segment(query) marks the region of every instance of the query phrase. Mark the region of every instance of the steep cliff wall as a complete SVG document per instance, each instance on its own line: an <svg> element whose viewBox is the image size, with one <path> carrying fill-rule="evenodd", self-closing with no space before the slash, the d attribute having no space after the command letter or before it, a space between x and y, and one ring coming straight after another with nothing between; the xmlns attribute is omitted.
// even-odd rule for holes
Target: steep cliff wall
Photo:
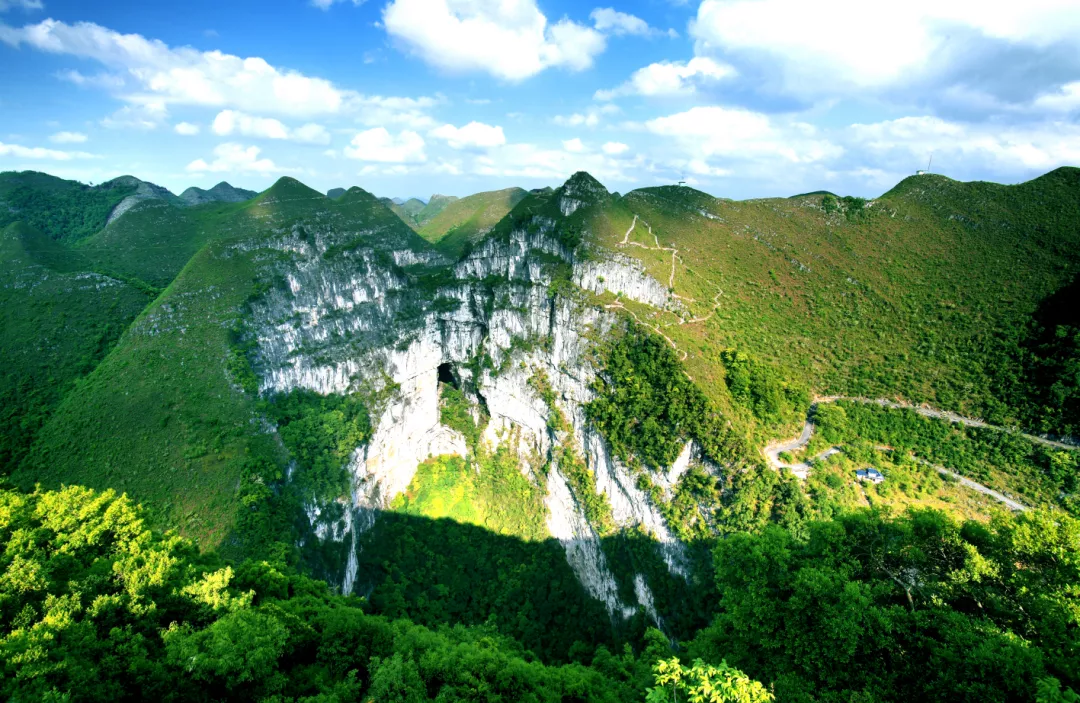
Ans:
<svg viewBox="0 0 1080 703"><path fill-rule="evenodd" d="M560 467L555 447L569 445L585 460L618 528L642 527L655 538L670 573L685 576L684 553L628 468L612 457L603 438L586 423L584 407L592 398L597 371L589 355L597 340L606 337L618 321L613 314L587 303L585 291L609 291L660 308L679 306L664 286L648 276L636 260L567 242L566 229L587 227L588 209L608 194L593 183L568 183L537 209L490 236L453 266L431 251L403 248L391 232L375 229L353 234L344 248L340 233L295 227L270 243L265 262L267 290L250 304L247 326L254 345L261 392L274 393L302 387L326 394L366 389L377 396L371 441L355 450L349 466L354 487L343 512L312 505L308 512L316 537L352 545L340 573L327 575L349 593L357 584L356 538L414 479L418 464L431 456L467 454L465 437L440 423L439 368L447 365L475 403L474 414L488 418L482 440L491 451L512 440L523 472L546 494L547 529L563 546L568 561L587 593L603 602L612 618L628 618L641 608L659 625L657 608L645 577L636 573L632 587L621 589L608 563L598 525L590 523L577 487ZM661 483L669 489L692 459L690 446ZM530 380L541 374L552 391L546 398ZM555 414L568 420L568 428L553 427Z"/></svg>

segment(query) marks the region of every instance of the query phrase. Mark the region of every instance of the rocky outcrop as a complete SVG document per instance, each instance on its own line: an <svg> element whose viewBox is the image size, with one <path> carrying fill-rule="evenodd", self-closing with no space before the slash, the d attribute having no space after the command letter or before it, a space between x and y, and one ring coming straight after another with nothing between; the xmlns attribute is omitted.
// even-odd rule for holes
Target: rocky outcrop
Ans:
<svg viewBox="0 0 1080 703"><path fill-rule="evenodd" d="M136 188L135 192L125 198L114 207L107 220L107 225L112 223L138 203L149 200L158 200L175 205L182 204L181 200L175 195L163 187L141 180L132 176L121 176L98 187L109 187L116 185Z"/></svg>
<svg viewBox="0 0 1080 703"><path fill-rule="evenodd" d="M418 464L430 456L466 453L465 438L439 422L439 367L447 366L489 418L482 439L492 449L512 440L524 473L546 492L547 530L562 544L569 562L586 592L604 603L613 618L625 618L642 609L657 623L661 621L644 575L620 590L599 535L558 463L557 444L569 441L590 467L619 527L642 527L655 537L671 574L686 575L684 552L627 467L613 457L604 440L587 424L584 408L593 398L597 371L590 354L596 340L607 336L617 321L613 313L584 303L584 293L553 293L554 278L571 266L571 280L589 291L598 286L657 307L674 306L670 294L629 257L580 257L564 243L559 216L538 214L482 242L453 267L431 250L408 246L397 226L347 233L305 224L263 243L267 265L263 278L275 284L249 307L248 328L256 347L255 362L264 394L306 388L323 393L364 391L376 399L372 440L355 451L349 466L354 483L344 511L312 506L308 513L317 537L356 545L357 535L413 481ZM589 177L572 181L551 195L560 211L589 209L608 193ZM346 593L358 582L354 552L335 579ZM530 380L541 374L548 381L554 398L542 397ZM570 427L557 433L550 426L553 411L568 419ZM693 459L691 449L665 482L674 482ZM439 280L436 286L418 286L417 280Z"/></svg>

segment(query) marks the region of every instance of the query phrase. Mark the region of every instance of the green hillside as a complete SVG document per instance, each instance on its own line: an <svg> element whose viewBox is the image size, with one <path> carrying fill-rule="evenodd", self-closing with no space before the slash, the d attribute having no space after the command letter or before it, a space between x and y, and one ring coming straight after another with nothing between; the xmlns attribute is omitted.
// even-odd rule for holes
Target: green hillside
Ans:
<svg viewBox="0 0 1080 703"><path fill-rule="evenodd" d="M263 479L253 474L253 461L284 462L277 437L254 430L264 422L254 397L233 380L246 378L239 370L234 333L248 299L278 283L260 268L259 261L271 261L281 253L266 244L284 232L327 228L346 237L359 230L371 232L373 228L396 240L396 248L429 246L370 195L355 187L335 202L292 179L283 177L271 188L248 202L180 211L151 208L131 213L133 223L141 213L152 223L165 212L177 229L163 229L165 236L187 237L191 222L211 222L217 239L200 249L167 288L126 331L114 350L75 391L68 395L42 433L34 452L13 477L22 485L74 483L95 487L114 487L150 504L164 525L175 526L209 546L229 546L240 506L251 488L245 481ZM148 271L166 273L172 254L148 260ZM268 471L280 477L280 467Z"/></svg>
<svg viewBox="0 0 1080 703"><path fill-rule="evenodd" d="M229 219L243 203L212 202L187 208L179 207L157 199L148 199L138 203L102 230L78 243L75 247L95 268L123 278L136 279L159 289L168 285L195 253L211 240L234 235Z"/></svg>
<svg viewBox="0 0 1080 703"><path fill-rule="evenodd" d="M101 360L149 299L142 291L128 284L89 271L86 261L44 233L20 222L0 229L0 357L3 361L0 381L0 474L6 474L19 462L59 399Z"/></svg>
<svg viewBox="0 0 1080 703"><path fill-rule="evenodd" d="M1020 422L1039 431L1075 431L1067 426L1038 424L1023 391L1023 344L1040 302L1068 283L1080 268L1079 169L1061 169L1018 186L958 182L932 175L911 177L877 200L838 199L829 195L739 202L722 200L685 187L644 188L629 193L593 228L602 244L643 260L654 277L668 283L687 304L689 313L681 318L668 313L651 323L685 352L688 371L706 391L722 402L730 370L722 355L727 348L749 353L751 366L758 363L776 387L793 386L809 393L897 397L990 418L1001 423ZM780 420L776 413L747 407L739 411L751 424ZM635 214L640 218L628 236Z"/></svg>
<svg viewBox="0 0 1080 703"><path fill-rule="evenodd" d="M134 193L137 186L122 179L117 179L95 187L37 172L0 172L0 228L18 220L24 222L54 239L77 241L89 236L104 227L110 213L124 198Z"/></svg>
<svg viewBox="0 0 1080 703"><path fill-rule="evenodd" d="M420 226L417 231L426 239L437 245L440 250L455 258L461 254L468 245L477 241L489 231L519 203L526 197L528 191L518 188L509 188L501 190L477 193L451 202Z"/></svg>
<svg viewBox="0 0 1080 703"><path fill-rule="evenodd" d="M431 196L427 204L417 198L410 198L403 202L399 203L389 198L380 198L381 201L403 221L412 228L417 231L428 223L450 205L459 200L456 196L445 196L436 194Z"/></svg>

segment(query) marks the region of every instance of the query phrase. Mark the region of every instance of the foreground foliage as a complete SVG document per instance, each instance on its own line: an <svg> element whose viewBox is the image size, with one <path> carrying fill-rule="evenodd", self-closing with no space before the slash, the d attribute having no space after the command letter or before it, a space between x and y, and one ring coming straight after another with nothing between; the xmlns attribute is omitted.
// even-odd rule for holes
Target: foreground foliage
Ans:
<svg viewBox="0 0 1080 703"><path fill-rule="evenodd" d="M617 656L600 647L590 665L545 666L518 645L486 628L428 628L363 613L363 599L332 595L326 585L264 561L250 561L233 568L174 534L161 535L148 529L138 508L127 497L70 486L60 491L27 494L0 489L0 538L6 545L0 564L0 697L13 701L309 701L548 701L622 701L639 699L648 677L648 664L666 650L666 639L654 632L641 661L628 650Z"/></svg>
<svg viewBox="0 0 1080 703"><path fill-rule="evenodd" d="M785 701L961 701L1030 700L1039 681L1050 674L1074 689L1080 678L1080 522L1059 513L1032 512L1016 517L1002 515L989 524L958 523L935 511L914 511L894 519L870 511L847 514L834 521L811 523L803 539L775 525L756 535L738 533L717 544L715 559L720 608L712 625L700 632L689 651L709 662L725 659L755 678L774 686L778 699Z"/></svg>

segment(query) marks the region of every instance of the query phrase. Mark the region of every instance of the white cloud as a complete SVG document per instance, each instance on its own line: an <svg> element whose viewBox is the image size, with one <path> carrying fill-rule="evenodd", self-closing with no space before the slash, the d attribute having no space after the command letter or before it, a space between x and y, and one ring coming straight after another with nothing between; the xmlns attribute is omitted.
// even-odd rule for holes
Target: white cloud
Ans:
<svg viewBox="0 0 1080 703"><path fill-rule="evenodd" d="M1034 108L1055 112L1069 112L1080 109L1080 81L1073 81L1062 86L1056 91L1041 95L1034 100Z"/></svg>
<svg viewBox="0 0 1080 703"><path fill-rule="evenodd" d="M121 98L135 105L152 102L164 105L178 104L235 109L255 114L273 114L297 117L357 113L362 117L374 111L377 118L402 115L411 124L423 120L421 112L435 102L429 98L420 99L367 96L337 87L328 80L273 66L259 57L243 58L218 51L201 51L188 47L175 48L137 34L122 34L96 24L85 22L71 24L49 19L37 24L16 28L0 24L0 41L15 47L28 46L46 52L94 60L120 74L88 77L73 70L59 75L79 85L94 85L114 91L126 85L132 86Z"/></svg>
<svg viewBox="0 0 1080 703"><path fill-rule="evenodd" d="M97 158L92 154L76 151L62 151L39 147L27 147L20 145L0 142L0 157L7 156L30 159L38 159L60 161L69 161L75 159L82 159Z"/></svg>
<svg viewBox="0 0 1080 703"><path fill-rule="evenodd" d="M44 6L41 0L0 0L0 12L4 12L13 9L19 9L23 11L42 10Z"/></svg>
<svg viewBox="0 0 1080 703"><path fill-rule="evenodd" d="M53 134L49 138L50 141L60 144L83 143L87 141L88 139L87 135L78 132L62 131Z"/></svg>
<svg viewBox="0 0 1080 703"><path fill-rule="evenodd" d="M431 131L429 136L445 140L450 147L455 149L474 148L484 148L496 146L507 143L501 126L493 126L474 121L459 128L451 124L446 124Z"/></svg>
<svg viewBox="0 0 1080 703"><path fill-rule="evenodd" d="M174 131L178 134L185 136L193 136L199 134L200 130L199 126L188 122L181 122L174 125Z"/></svg>
<svg viewBox="0 0 1080 703"><path fill-rule="evenodd" d="M168 110L164 103L157 101L133 104L121 108L111 115L100 120L101 125L110 129L131 129L145 131L153 130L162 125L168 117Z"/></svg>
<svg viewBox="0 0 1080 703"><path fill-rule="evenodd" d="M739 160L769 160L780 163L811 163L837 157L843 153L843 149L820 135L812 125L800 122L775 121L767 115L738 108L704 106L648 121L644 124L648 131L658 135L671 138L682 145L687 153L696 157L722 157Z"/></svg>
<svg viewBox="0 0 1080 703"><path fill-rule="evenodd" d="M415 130L431 128L436 124L434 119L426 112L441 103L441 98L423 97L418 98L371 96L360 96L354 101L358 121L367 126L378 126L388 124L398 125Z"/></svg>
<svg viewBox="0 0 1080 703"><path fill-rule="evenodd" d="M396 137L381 126L355 134L349 146L344 149L344 153L347 157L360 160L388 163L413 163L426 161L425 143L422 137L414 131L403 130Z"/></svg>
<svg viewBox="0 0 1080 703"><path fill-rule="evenodd" d="M572 153L581 153L587 150L580 138L574 138L572 139L563 141L562 144L565 151Z"/></svg>
<svg viewBox="0 0 1080 703"><path fill-rule="evenodd" d="M591 66L593 58L605 49L604 36L595 30L565 18L550 25L533 0L393 0L383 9L383 25L387 32L405 48L436 67L453 72L487 72L502 80L519 81L552 67L582 70Z"/></svg>
<svg viewBox="0 0 1080 703"><path fill-rule="evenodd" d="M323 126L315 123L308 123L292 130L292 140L304 143L325 145L330 143L331 139L329 131Z"/></svg>
<svg viewBox="0 0 1080 703"><path fill-rule="evenodd" d="M125 84L124 77L109 73L100 73L90 76L85 75L76 70L74 69L57 72L56 77L62 80L72 83L81 87L93 87L110 90L118 90L123 88Z"/></svg>
<svg viewBox="0 0 1080 703"><path fill-rule="evenodd" d="M208 163L202 159L198 159L188 164L186 170L190 172L202 173L211 172L253 173L260 173L264 174L294 170L278 167L271 159L259 157L261 150L255 146L245 147L237 143L227 142L219 145L213 151L215 159Z"/></svg>
<svg viewBox="0 0 1080 703"><path fill-rule="evenodd" d="M273 139L287 139L289 135L288 130L278 119L251 116L234 110L223 110L215 118L211 127L214 133L220 136L227 136L237 133L243 136Z"/></svg>
<svg viewBox="0 0 1080 703"><path fill-rule="evenodd" d="M941 167L949 165L956 170L973 170L982 169L1003 172L1045 171L1060 165L1080 163L1080 125L1066 122L1049 122L1029 125L963 124L929 116L914 116L870 124L855 124L849 128L847 137L852 147L860 149L865 159L909 172L919 168L930 153L934 153L934 162Z"/></svg>
<svg viewBox="0 0 1080 703"><path fill-rule="evenodd" d="M619 142L607 142L602 147L603 152L611 156L615 156L624 153L629 150L629 146L627 144Z"/></svg>
<svg viewBox="0 0 1080 703"><path fill-rule="evenodd" d="M837 93L854 88L878 88L910 84L926 76L942 73L958 62L988 59L971 51L971 41L994 42L1040 50L1062 42L1075 42L1080 33L1080 10L1074 0L1033 0L1029 2L978 2L974 0L909 0L899 12L895 6L851 0L703 0L690 30L700 54L716 50L775 67L783 90L802 95Z"/></svg>
<svg viewBox="0 0 1080 703"><path fill-rule="evenodd" d="M551 119L557 125L567 127L577 127L581 126L594 127L600 123L603 115L616 114L620 111L618 107L614 105L609 104L596 107L590 107L585 113L573 113L569 115L557 115Z"/></svg>
<svg viewBox="0 0 1080 703"><path fill-rule="evenodd" d="M290 140L304 143L325 144L330 143L330 133L321 125L310 123L295 129L290 129L278 119L254 116L234 110L223 110L215 118L212 124L212 131L219 136L228 136L236 134L248 137L271 139Z"/></svg>
<svg viewBox="0 0 1080 703"><path fill-rule="evenodd" d="M594 97L599 100L611 100L617 97L629 95L639 95L649 97L667 97L691 94L695 92L699 83L722 80L736 75L735 69L728 65L719 63L707 57L697 57L687 62L660 62L651 64L636 71L627 82L614 89L596 91Z"/></svg>
<svg viewBox="0 0 1080 703"><path fill-rule="evenodd" d="M594 28L603 33L608 33L617 36L631 35L642 36L652 36L665 35L677 38L678 34L673 30L663 31L650 27L646 21L636 16L618 11L613 8L596 8L591 12L590 17L594 23Z"/></svg>
<svg viewBox="0 0 1080 703"><path fill-rule="evenodd" d="M584 170L603 181L635 182L635 169L643 165L641 160L614 159L604 154L575 152L564 149L546 149L527 143L511 143L496 148L487 153L477 156L467 170L475 175L504 178L525 178L561 182L577 171Z"/></svg>

